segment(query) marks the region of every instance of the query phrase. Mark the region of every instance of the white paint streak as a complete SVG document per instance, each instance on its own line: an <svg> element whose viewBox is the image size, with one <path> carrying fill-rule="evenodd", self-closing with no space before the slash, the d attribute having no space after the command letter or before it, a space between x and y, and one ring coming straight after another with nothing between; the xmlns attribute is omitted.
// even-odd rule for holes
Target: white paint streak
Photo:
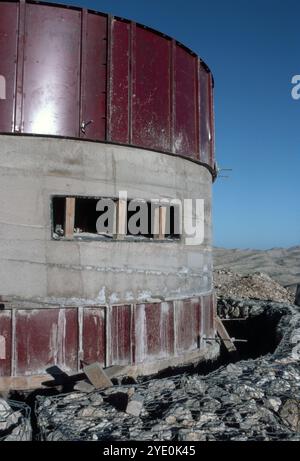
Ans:
<svg viewBox="0 0 300 461"><path fill-rule="evenodd" d="M65 366L66 358L65 348L66 338L66 315L65 317L66 312L64 308L59 310L58 323L58 345L57 343L58 357L59 365L64 366Z"/></svg>
<svg viewBox="0 0 300 461"><path fill-rule="evenodd" d="M5 360L6 358L6 341L4 336L0 335L0 360Z"/></svg>

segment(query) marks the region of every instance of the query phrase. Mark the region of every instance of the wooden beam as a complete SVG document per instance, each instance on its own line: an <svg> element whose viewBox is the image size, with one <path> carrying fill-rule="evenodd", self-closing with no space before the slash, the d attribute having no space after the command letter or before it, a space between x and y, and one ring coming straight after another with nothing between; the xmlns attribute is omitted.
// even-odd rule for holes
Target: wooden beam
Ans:
<svg viewBox="0 0 300 461"><path fill-rule="evenodd" d="M159 239L160 223L160 208L157 206L154 207L153 218L153 233L154 239Z"/></svg>
<svg viewBox="0 0 300 461"><path fill-rule="evenodd" d="M159 240L161 240L165 239L166 231L167 212L167 207L160 207L159 210Z"/></svg>
<svg viewBox="0 0 300 461"><path fill-rule="evenodd" d="M124 240L127 232L127 201L123 199L119 199L117 203L117 209L116 230L116 238L119 240Z"/></svg>
<svg viewBox="0 0 300 461"><path fill-rule="evenodd" d="M65 209L65 231L64 236L67 238L72 239L73 237L74 232L75 216L75 198L73 197L68 197L66 198Z"/></svg>
<svg viewBox="0 0 300 461"><path fill-rule="evenodd" d="M229 353L236 352L237 350L232 340L223 324L221 319L217 315L216 320L216 325L217 331L224 344L227 349Z"/></svg>
<svg viewBox="0 0 300 461"><path fill-rule="evenodd" d="M164 240L165 238L166 232L167 212L167 207L163 206L159 206L161 207L155 207L154 212L154 238L157 240Z"/></svg>

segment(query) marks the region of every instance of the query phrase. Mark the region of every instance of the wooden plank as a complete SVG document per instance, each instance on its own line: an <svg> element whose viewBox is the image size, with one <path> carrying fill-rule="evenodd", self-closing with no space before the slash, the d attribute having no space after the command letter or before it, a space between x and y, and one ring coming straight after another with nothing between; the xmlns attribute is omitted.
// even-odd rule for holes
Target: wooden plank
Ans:
<svg viewBox="0 0 300 461"><path fill-rule="evenodd" d="M154 239L158 240L159 239L160 225L160 208L157 206L154 207L153 218L153 231Z"/></svg>
<svg viewBox="0 0 300 461"><path fill-rule="evenodd" d="M216 323L217 331L224 344L227 349L229 353L238 351L237 350L232 340L223 324L221 319L217 315L216 319Z"/></svg>
<svg viewBox="0 0 300 461"><path fill-rule="evenodd" d="M166 231L167 211L167 207L160 207L159 210L159 240L161 240L165 239Z"/></svg>
<svg viewBox="0 0 300 461"><path fill-rule="evenodd" d="M116 238L119 240L124 240L127 232L127 201L123 199L119 199L117 203L117 217L116 228L117 226L116 233Z"/></svg>
<svg viewBox="0 0 300 461"><path fill-rule="evenodd" d="M65 217L65 237L71 239L73 238L75 219L75 198L73 197L68 197L66 198Z"/></svg>
<svg viewBox="0 0 300 461"><path fill-rule="evenodd" d="M159 206L161 207L156 206L154 210L154 238L157 240L164 240L166 234L167 214L167 207L163 206Z"/></svg>
<svg viewBox="0 0 300 461"><path fill-rule="evenodd" d="M83 370L86 375L91 383L96 389L100 389L109 387L113 386L113 384L101 366L98 362L96 362L92 364L84 367Z"/></svg>

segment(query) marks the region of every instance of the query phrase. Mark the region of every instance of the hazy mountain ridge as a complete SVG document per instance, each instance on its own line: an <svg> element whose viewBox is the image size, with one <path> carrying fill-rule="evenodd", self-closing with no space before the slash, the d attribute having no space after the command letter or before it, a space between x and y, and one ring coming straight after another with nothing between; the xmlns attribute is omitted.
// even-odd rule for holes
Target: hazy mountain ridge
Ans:
<svg viewBox="0 0 300 461"><path fill-rule="evenodd" d="M214 269L228 269L243 274L247 274L257 272L263 272L272 277L284 286L292 285L300 283L300 246L295 246L290 248L275 248L268 250L256 250L248 249L244 250L238 249L234 249L214 248L213 252L214 258Z"/></svg>

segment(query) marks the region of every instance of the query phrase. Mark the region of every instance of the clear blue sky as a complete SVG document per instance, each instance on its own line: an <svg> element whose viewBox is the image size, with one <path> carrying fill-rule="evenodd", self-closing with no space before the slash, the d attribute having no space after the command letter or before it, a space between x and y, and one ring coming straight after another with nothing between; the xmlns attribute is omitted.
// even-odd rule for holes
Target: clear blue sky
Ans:
<svg viewBox="0 0 300 461"><path fill-rule="evenodd" d="M296 101L291 98L291 80L293 75L300 74L300 0L110 0L69 0L60 3L82 6L135 20L171 35L191 48L203 58L213 71L215 79L216 152L219 165L232 168L229 179L219 179L214 186L214 242L216 246L247 248L257 248L286 247L300 244L300 100Z"/></svg>

